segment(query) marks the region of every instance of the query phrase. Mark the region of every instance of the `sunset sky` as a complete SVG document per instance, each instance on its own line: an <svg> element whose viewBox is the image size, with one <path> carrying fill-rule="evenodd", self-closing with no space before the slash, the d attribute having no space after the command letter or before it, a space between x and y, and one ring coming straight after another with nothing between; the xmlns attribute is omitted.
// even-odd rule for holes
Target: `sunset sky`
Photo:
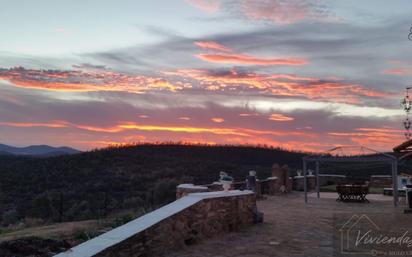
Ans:
<svg viewBox="0 0 412 257"><path fill-rule="evenodd" d="M412 1L362 0L329 1L313 0L155 0L146 1L126 0L36 0L0 1L0 143L21 146L35 144L64 145L86 150L119 143L175 141L226 144L266 144L290 149L320 151L339 145L363 145L380 150L389 150L403 140L402 120L404 116L399 104L407 85L412 84L412 42L407 39L412 23Z"/></svg>

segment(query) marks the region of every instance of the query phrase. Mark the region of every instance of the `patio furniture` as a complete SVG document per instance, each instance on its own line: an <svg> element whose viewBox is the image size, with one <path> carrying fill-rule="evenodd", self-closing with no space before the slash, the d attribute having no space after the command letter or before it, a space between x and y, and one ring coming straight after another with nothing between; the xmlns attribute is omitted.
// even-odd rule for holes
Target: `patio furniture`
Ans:
<svg viewBox="0 0 412 257"><path fill-rule="evenodd" d="M336 189L338 194L338 199L335 201L350 202L370 202L366 198L366 196L369 192L369 187L366 185L337 185Z"/></svg>

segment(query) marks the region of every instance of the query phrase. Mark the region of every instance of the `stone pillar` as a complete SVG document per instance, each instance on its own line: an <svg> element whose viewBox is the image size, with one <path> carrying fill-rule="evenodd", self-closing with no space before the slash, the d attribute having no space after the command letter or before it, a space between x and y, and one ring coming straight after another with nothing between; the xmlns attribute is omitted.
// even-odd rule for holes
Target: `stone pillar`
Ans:
<svg viewBox="0 0 412 257"><path fill-rule="evenodd" d="M290 192L293 190L293 179L294 178L290 177L288 179L287 187L287 191Z"/></svg>
<svg viewBox="0 0 412 257"><path fill-rule="evenodd" d="M249 171L249 174L246 179L246 189L249 190L254 191L256 194L257 190L256 189L257 185L256 172L254 171Z"/></svg>
<svg viewBox="0 0 412 257"><path fill-rule="evenodd" d="M257 198L260 199L262 198L262 181L257 179L256 182L256 187L255 191L256 189L255 193Z"/></svg>
<svg viewBox="0 0 412 257"><path fill-rule="evenodd" d="M277 164L274 164L272 167L272 177L276 177L277 178L276 183L277 191L280 192L288 192L287 187L288 179L289 177L288 172L289 174L289 169L287 165L285 165L281 167Z"/></svg>

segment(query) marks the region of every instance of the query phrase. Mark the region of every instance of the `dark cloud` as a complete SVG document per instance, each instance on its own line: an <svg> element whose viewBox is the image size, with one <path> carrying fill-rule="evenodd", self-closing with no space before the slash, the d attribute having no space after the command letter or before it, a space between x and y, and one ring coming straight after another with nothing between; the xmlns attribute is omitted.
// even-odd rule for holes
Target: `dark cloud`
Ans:
<svg viewBox="0 0 412 257"><path fill-rule="evenodd" d="M75 64L71 66L74 68L77 69L89 69L104 70L108 68L104 65L98 65L87 63L83 63L79 64Z"/></svg>

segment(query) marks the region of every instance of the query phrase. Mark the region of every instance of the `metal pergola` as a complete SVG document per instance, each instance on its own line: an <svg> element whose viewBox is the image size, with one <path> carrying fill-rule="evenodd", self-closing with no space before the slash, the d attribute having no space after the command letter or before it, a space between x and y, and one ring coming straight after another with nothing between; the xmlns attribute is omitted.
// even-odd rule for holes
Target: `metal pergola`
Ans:
<svg viewBox="0 0 412 257"><path fill-rule="evenodd" d="M327 154L314 156L312 155L303 157L303 167L304 181L305 203L309 202L308 201L307 190L307 169L308 163L315 163L315 172L316 184L317 198L320 198L320 190L319 175L320 163L382 163L386 163L391 164L392 175L393 195L394 206L397 207L398 203L398 159L394 156L371 149L366 147L360 146L361 150L368 150L374 153L374 155L367 155L345 156L334 156L330 155L331 152L342 149L347 147L342 146L334 148L328 151Z"/></svg>

